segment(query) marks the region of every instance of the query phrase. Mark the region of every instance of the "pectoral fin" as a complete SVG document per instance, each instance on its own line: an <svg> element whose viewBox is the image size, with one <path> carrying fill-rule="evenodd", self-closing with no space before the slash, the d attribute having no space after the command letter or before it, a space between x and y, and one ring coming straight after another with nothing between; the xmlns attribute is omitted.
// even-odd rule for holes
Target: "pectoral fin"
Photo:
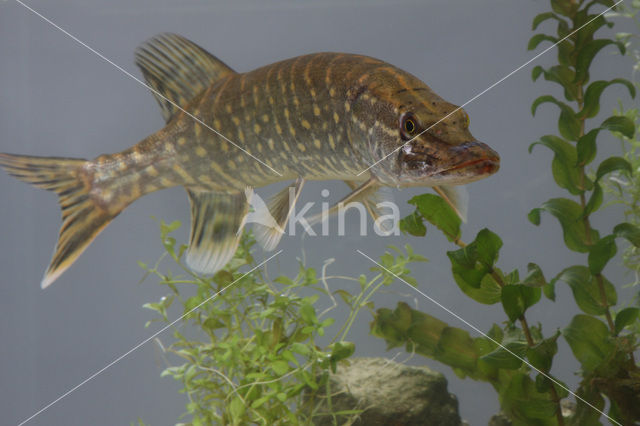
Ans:
<svg viewBox="0 0 640 426"><path fill-rule="evenodd" d="M191 207L191 226L190 241L186 257L187 265L197 273L206 274L213 274L225 266L233 256L237 248L241 234L244 218L248 211L248 203L243 193L231 194L208 192L197 192L188 190Z"/></svg>
<svg viewBox="0 0 640 426"><path fill-rule="evenodd" d="M389 231L388 222L384 221L380 222L379 220L384 214L383 208L385 203L391 202L392 203L394 199L390 188L379 186L378 188L374 187L368 192L364 196L360 201L364 204L371 217L375 223L380 223L383 228L383 231ZM357 189L358 186L356 182L350 181L343 181L353 190Z"/></svg>
<svg viewBox="0 0 640 426"><path fill-rule="evenodd" d="M436 193L442 197L457 214L463 222L467 223L468 203L468 193L465 187L461 186L446 186L434 186L433 188Z"/></svg>
<svg viewBox="0 0 640 426"><path fill-rule="evenodd" d="M254 211L249 214L253 216L248 221L255 223L254 228L255 237L258 242L265 250L270 251L275 249L283 235L285 227L293 210L293 208L299 197L304 183L304 179L298 178L292 187L287 187L277 194L265 205L261 199L252 197L250 203Z"/></svg>
<svg viewBox="0 0 640 426"><path fill-rule="evenodd" d="M373 179L370 179L358 186L357 183L349 181L344 181L354 190L329 208L326 212L324 211L311 217L306 221L311 225L321 222L325 215L328 217L338 212L340 206L345 206L352 202L361 202L364 204L371 215L378 215L375 203L373 198L380 187L377 181Z"/></svg>

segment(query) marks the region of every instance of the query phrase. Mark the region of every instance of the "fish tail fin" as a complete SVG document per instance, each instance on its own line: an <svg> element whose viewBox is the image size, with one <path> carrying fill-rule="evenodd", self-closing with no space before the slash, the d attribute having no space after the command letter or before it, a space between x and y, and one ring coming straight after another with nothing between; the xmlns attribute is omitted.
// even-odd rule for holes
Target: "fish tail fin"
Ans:
<svg viewBox="0 0 640 426"><path fill-rule="evenodd" d="M90 194L91 185L83 168L87 164L87 160L66 158L25 156L0 153L0 166L10 174L18 179L38 187L55 192L59 197L59 201L62 211L62 224L58 241L51 261L41 283L42 288L46 288L60 276L80 255L100 232L119 212L110 211L100 206Z"/></svg>

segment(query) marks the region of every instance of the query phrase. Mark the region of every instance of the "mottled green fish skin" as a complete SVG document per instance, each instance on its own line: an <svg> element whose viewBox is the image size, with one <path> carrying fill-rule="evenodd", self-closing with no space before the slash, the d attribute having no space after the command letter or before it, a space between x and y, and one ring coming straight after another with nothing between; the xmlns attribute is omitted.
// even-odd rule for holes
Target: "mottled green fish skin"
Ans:
<svg viewBox="0 0 640 426"><path fill-rule="evenodd" d="M305 180L344 180L353 188L360 186L374 191L381 186L435 186L464 184L494 174L499 168L499 154L470 135L468 114L444 100L414 76L380 60L360 55L337 53L317 53L285 60L245 73L237 73L202 48L177 35L160 34L137 48L136 61L161 107L167 126L123 152L103 155L91 160L39 157L0 153L0 166L18 179L57 193L64 218L54 255L41 285L47 287L68 268L105 226L133 201L150 192L181 185L188 190L192 208L192 228L187 263L203 273L214 273L230 259L237 245L248 203L243 191L249 187L260 187L279 181L296 179L300 187ZM277 244L280 236L264 233L268 247ZM370 200L364 200L369 211L375 216ZM277 219L286 224L286 213ZM356 189L352 194L366 194Z"/></svg>
<svg viewBox="0 0 640 426"><path fill-rule="evenodd" d="M248 72L230 75L216 82L186 106L186 110L281 174L280 176L183 112L178 112L166 127L129 149L118 154L102 156L95 160L94 181L96 187L105 182L104 193L107 203L128 204L143 194L177 185L200 191L236 192L248 186L259 187L278 181L301 177L311 180L365 180L373 174L382 184L398 186L414 184L400 180L397 155L392 155L361 176L356 175L404 143L400 136L398 117L405 111L412 111L426 128L457 108L441 98L414 76L380 60L360 55L333 53L317 53L289 59ZM450 165L458 160L447 155L447 149L474 140L467 128L468 116L460 109L424 134L425 140L434 145L435 161ZM476 156L497 159L498 155L483 144ZM428 141L429 135L436 135L436 142Z"/></svg>

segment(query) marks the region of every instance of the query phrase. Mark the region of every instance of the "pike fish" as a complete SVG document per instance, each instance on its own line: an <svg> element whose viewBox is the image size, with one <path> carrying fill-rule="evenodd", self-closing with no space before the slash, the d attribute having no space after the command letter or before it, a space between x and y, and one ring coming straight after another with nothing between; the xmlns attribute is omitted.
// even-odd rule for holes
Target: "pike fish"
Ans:
<svg viewBox="0 0 640 426"><path fill-rule="evenodd" d="M495 173L499 167L499 155L469 132L469 118L465 111L442 99L418 78L376 58L344 53L316 53L285 60L240 74L194 43L176 34L160 34L143 43L135 52L136 63L159 104L167 126L120 153L101 155L92 160L0 154L0 164L11 176L58 194L63 221L53 257L41 283L44 289L57 279L78 257L109 222L134 201L148 193L176 186L185 186L191 205L191 225L187 264L196 272L213 275L231 259L237 246L250 204L244 190L286 180L295 181L292 192L286 188L269 202L268 209L278 226L257 226L256 237L267 251L274 248L306 180L343 180L354 190L340 202L362 201L374 218L379 215L375 201L381 187L432 186L456 208L453 186L472 182Z"/></svg>

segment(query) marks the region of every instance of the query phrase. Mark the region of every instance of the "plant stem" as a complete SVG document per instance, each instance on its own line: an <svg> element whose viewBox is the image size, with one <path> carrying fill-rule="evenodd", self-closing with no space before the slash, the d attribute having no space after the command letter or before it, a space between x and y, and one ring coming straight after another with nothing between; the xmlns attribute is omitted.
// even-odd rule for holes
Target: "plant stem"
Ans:
<svg viewBox="0 0 640 426"><path fill-rule="evenodd" d="M524 312L519 319L529 347L536 345L533 339L527 322ZM501 288L506 285L504 281L500 275L493 269L489 272L492 277ZM464 242L459 239L457 239L453 242L460 247L463 248L467 246Z"/></svg>
<svg viewBox="0 0 640 426"><path fill-rule="evenodd" d="M605 314L611 333L615 335L615 328L609 308L609 307L604 286L604 281L602 275L599 273L594 275L598 285L602 305L605 309ZM580 193L580 202L583 212L586 205L586 199L584 194L585 174L585 169L584 165L581 165L580 170L580 188L583 192ZM585 230L585 241L590 247L593 243L591 236L592 228L590 224L589 215L583 215L583 223ZM584 103L582 82L577 85L577 99L578 109L582 111ZM579 137L582 137L585 133L585 118L580 118L580 128Z"/></svg>
<svg viewBox="0 0 640 426"><path fill-rule="evenodd" d="M562 408L560 403L560 399L555 388L555 383L551 383L550 391L552 398L556 403L557 407L556 411L556 415L557 421L559 426L564 426L564 418L562 414Z"/></svg>
<svg viewBox="0 0 640 426"><path fill-rule="evenodd" d="M560 403L560 399L555 388L553 383L551 383L550 391L552 400L556 403L556 415L557 421L559 426L564 426L564 420ZM523 314L519 319L522 325L523 330L529 347L535 346L535 343L531 335L526 318ZM549 371L543 372L548 376Z"/></svg>
<svg viewBox="0 0 640 426"><path fill-rule="evenodd" d="M531 347L535 345L535 343L531 335L526 318L523 313L520 317L519 320L522 326L527 342L528 346Z"/></svg>
<svg viewBox="0 0 640 426"><path fill-rule="evenodd" d="M606 296L604 285L604 280L602 275L599 273L595 275L598 285L601 300L605 308L605 316L611 332L615 336L615 326L610 313L608 302Z"/></svg>
<svg viewBox="0 0 640 426"><path fill-rule="evenodd" d="M565 425L559 396L552 382L550 389L551 398L556 405L556 414L557 424L561 426ZM518 318L527 342L528 347L532 347L535 346L535 342L533 338L524 313ZM506 285L501 276L493 269L490 273L492 277L501 288ZM454 243L462 248L466 247L467 245L459 239L455 239ZM544 374L549 374L549 372L545 370Z"/></svg>

